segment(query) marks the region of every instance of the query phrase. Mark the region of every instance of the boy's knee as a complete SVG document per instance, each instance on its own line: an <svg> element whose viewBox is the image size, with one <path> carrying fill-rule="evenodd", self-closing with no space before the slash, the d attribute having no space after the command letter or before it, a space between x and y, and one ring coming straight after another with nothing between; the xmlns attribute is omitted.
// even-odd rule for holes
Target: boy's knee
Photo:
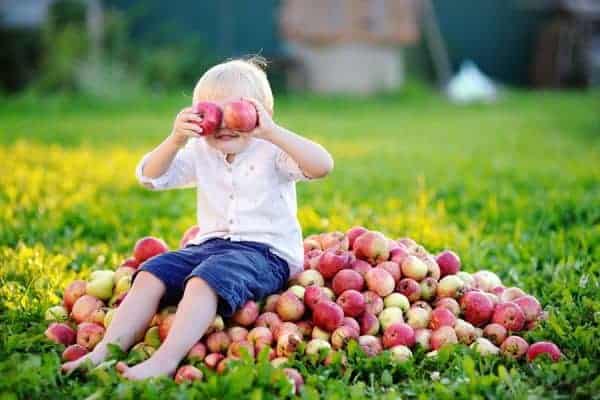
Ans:
<svg viewBox="0 0 600 400"><path fill-rule="evenodd" d="M161 280L151 273L146 271L140 271L136 276L133 285L133 287L145 290L151 290L153 289L159 291L163 291L167 289L164 284Z"/></svg>
<svg viewBox="0 0 600 400"><path fill-rule="evenodd" d="M197 276L193 276L187 281L186 286L186 291L193 291L194 293L209 292L216 296L215 292L209 284L203 279Z"/></svg>

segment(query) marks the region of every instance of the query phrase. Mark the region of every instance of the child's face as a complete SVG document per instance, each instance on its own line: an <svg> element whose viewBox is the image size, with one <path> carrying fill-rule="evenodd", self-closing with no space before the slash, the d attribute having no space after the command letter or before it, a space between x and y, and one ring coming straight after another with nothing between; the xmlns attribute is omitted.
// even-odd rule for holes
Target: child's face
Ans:
<svg viewBox="0 0 600 400"><path fill-rule="evenodd" d="M212 147L226 154L236 154L244 150L249 144L252 136L246 132L241 132L233 131L225 127L224 123L222 123L221 128L211 135L205 137L208 144ZM226 104L231 101L239 100L240 97L230 97L223 99L210 99L222 108Z"/></svg>

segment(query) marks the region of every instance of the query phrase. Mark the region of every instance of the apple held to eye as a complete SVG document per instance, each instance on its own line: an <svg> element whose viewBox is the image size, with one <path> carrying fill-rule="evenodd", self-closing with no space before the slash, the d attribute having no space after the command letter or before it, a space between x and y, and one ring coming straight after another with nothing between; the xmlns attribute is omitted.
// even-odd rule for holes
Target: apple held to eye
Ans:
<svg viewBox="0 0 600 400"><path fill-rule="evenodd" d="M245 132L252 131L258 125L258 115L255 106L250 102L242 100L228 102L223 108L223 120L226 127L234 131Z"/></svg>
<svg viewBox="0 0 600 400"><path fill-rule="evenodd" d="M223 112L220 107L216 104L211 102L198 102L193 105L192 112L199 115L202 119L202 121L196 124L202 129L201 135L206 136L214 134L221 126L223 118Z"/></svg>

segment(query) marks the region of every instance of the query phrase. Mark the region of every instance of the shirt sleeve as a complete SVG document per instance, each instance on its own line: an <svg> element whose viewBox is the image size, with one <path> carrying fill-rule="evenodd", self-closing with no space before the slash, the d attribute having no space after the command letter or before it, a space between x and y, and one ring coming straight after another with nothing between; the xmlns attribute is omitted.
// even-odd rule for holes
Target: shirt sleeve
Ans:
<svg viewBox="0 0 600 400"><path fill-rule="evenodd" d="M291 181L307 181L313 179L307 175L306 176L297 163L291 156L281 149L278 149L276 154L275 161L276 168L279 174L284 180Z"/></svg>
<svg viewBox="0 0 600 400"><path fill-rule="evenodd" d="M160 176L156 178L152 178L148 177L143 174L143 169L151 153L146 154L137 165L136 170L136 176L139 182L144 186L153 190L165 190L169 189L193 187L196 182L196 177L194 161L194 151L191 143L194 141L189 141L176 155L168 169Z"/></svg>

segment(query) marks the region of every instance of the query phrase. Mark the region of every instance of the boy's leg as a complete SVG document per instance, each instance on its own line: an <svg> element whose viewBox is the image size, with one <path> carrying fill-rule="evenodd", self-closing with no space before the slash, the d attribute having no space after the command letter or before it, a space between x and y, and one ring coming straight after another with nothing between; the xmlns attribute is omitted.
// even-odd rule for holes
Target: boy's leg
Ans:
<svg viewBox="0 0 600 400"><path fill-rule="evenodd" d="M214 290L202 279L198 277L192 277L187 282L182 300L178 305L174 321L170 329L168 336L151 358L142 363L130 368L124 363L117 364L117 368L125 378L136 380L163 375L172 375L181 361L193 345L199 341L214 319L216 314L218 298Z"/></svg>
<svg viewBox="0 0 600 400"><path fill-rule="evenodd" d="M77 360L63 364L61 369L66 372L73 370L82 363L88 360L95 366L107 357L107 344L115 343L125 350L134 344L136 337L147 327L157 308L160 300L165 292L165 285L151 273L144 271L140 271L133 283L132 288L118 308L103 338L96 346L93 351Z"/></svg>

